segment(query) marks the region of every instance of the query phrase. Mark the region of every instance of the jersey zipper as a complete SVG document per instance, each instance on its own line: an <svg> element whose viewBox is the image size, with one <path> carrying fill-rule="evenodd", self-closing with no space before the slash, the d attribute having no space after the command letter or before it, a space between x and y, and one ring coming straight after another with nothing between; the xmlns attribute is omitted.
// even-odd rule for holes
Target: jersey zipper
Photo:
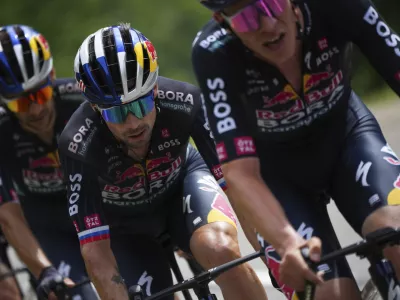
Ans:
<svg viewBox="0 0 400 300"><path fill-rule="evenodd" d="M140 163L144 171L144 188L147 196L150 197L149 183L148 178L148 174L146 166L146 159L145 159L140 162Z"/></svg>

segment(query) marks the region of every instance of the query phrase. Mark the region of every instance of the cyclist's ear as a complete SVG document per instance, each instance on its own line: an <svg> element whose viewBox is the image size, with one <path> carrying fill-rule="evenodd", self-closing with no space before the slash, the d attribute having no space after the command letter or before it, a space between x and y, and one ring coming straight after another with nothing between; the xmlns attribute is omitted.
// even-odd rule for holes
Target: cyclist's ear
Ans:
<svg viewBox="0 0 400 300"><path fill-rule="evenodd" d="M213 19L220 24L221 27L228 31L232 32L232 31L229 25L225 20L222 15L222 12L215 12L213 15Z"/></svg>
<svg viewBox="0 0 400 300"><path fill-rule="evenodd" d="M221 24L222 23L224 22L224 18L222 16L221 12L216 12L213 14L213 18L216 19L214 20Z"/></svg>
<svg viewBox="0 0 400 300"><path fill-rule="evenodd" d="M154 93L154 98L157 98L158 94L158 84L157 82L153 89Z"/></svg>

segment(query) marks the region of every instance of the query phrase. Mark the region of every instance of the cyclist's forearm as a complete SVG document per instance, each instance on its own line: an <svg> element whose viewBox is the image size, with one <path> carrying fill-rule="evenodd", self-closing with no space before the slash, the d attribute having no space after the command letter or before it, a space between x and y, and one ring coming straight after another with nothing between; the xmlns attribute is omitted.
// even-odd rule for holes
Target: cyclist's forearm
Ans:
<svg viewBox="0 0 400 300"><path fill-rule="evenodd" d="M246 222L250 223L262 236L267 241L275 248L280 255L291 245L295 244L299 241L300 237L289 222L281 206L267 186L265 184L262 179L246 176L236 176L231 179L226 178L229 189L230 200L234 209L246 219Z"/></svg>
<svg viewBox="0 0 400 300"><path fill-rule="evenodd" d="M15 203L6 203L7 207L1 208L1 227L4 235L9 243L16 251L19 257L26 265L35 277L38 278L44 268L51 266L51 262L47 258L26 222L19 204ZM4 211L5 208L7 212Z"/></svg>
<svg viewBox="0 0 400 300"><path fill-rule="evenodd" d="M96 289L101 299L108 300L127 300L129 299L126 286L122 277L119 272L115 258L111 250L104 247L93 247L90 245L83 245L82 252L88 274Z"/></svg>

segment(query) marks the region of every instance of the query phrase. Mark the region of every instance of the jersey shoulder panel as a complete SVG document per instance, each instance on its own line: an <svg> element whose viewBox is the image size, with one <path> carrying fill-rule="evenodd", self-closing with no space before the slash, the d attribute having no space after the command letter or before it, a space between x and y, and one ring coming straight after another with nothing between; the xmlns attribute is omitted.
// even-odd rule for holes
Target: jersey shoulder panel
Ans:
<svg viewBox="0 0 400 300"><path fill-rule="evenodd" d="M105 148L105 139L104 134L108 134L108 132L104 130L105 125L101 123L100 117L97 112L94 111L88 102L84 102L73 114L61 134L59 141L59 149L61 153L72 158L94 165L101 159L101 155L104 155L104 151L99 151Z"/></svg>
<svg viewBox="0 0 400 300"><path fill-rule="evenodd" d="M200 50L205 50L205 52L214 53L228 53L234 49L238 47L242 48L244 47L240 41L230 30L223 27L217 22L212 19L198 32L192 44L193 52L196 53Z"/></svg>
<svg viewBox="0 0 400 300"><path fill-rule="evenodd" d="M200 89L194 85L189 83L168 78L160 76L158 80L158 101L159 105L162 110L169 110L188 115L192 115L193 111L197 109L201 105L200 94Z"/></svg>
<svg viewBox="0 0 400 300"><path fill-rule="evenodd" d="M54 92L56 97L58 101L66 104L75 105L76 109L85 99L80 89L78 84L74 78L62 78L60 79L56 79L53 84Z"/></svg>

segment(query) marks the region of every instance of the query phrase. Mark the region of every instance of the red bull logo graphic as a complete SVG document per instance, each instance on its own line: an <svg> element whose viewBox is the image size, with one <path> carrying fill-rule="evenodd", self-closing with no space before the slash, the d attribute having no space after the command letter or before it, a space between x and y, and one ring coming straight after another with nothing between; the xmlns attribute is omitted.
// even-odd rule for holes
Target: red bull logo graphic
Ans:
<svg viewBox="0 0 400 300"><path fill-rule="evenodd" d="M136 182L131 186L123 187L112 185L106 184L103 190L107 192L116 193L128 193L139 189L145 186L145 181L144 177L139 177L137 182Z"/></svg>
<svg viewBox="0 0 400 300"><path fill-rule="evenodd" d="M235 227L237 226L237 222L236 217L232 210L229 206L226 200L223 195L218 192L217 192L213 201L211 205L212 209L209 213L207 217L207 219L208 223L224 221L234 226Z"/></svg>
<svg viewBox="0 0 400 300"><path fill-rule="evenodd" d="M56 150L55 152L49 153L45 156L41 157L37 159L30 159L29 166L30 169L45 168L58 168L60 167L60 163L58 153Z"/></svg>
<svg viewBox="0 0 400 300"><path fill-rule="evenodd" d="M265 110L256 110L257 117L258 119L267 120L273 119L274 120L279 120L294 114L305 109L304 104L300 99L297 99L294 103L289 109L281 111Z"/></svg>
<svg viewBox="0 0 400 300"><path fill-rule="evenodd" d="M117 173L116 179L115 183L118 184L128 180L132 179L136 177L140 177L145 175L145 173L143 167L139 164L134 164L134 165L128 168L124 171L121 174L118 170Z"/></svg>
<svg viewBox="0 0 400 300"><path fill-rule="evenodd" d="M396 166L400 165L400 161L395 158L391 157L389 157L385 156L384 159L385 160L389 163Z"/></svg>
<svg viewBox="0 0 400 300"><path fill-rule="evenodd" d="M146 47L148 51L150 56L151 56L153 62L158 58L157 55L156 51L153 45L150 41L145 41Z"/></svg>
<svg viewBox="0 0 400 300"><path fill-rule="evenodd" d="M47 51L49 48L48 42L47 41L44 37L44 36L40 34L38 37L37 37L40 42Z"/></svg>
<svg viewBox="0 0 400 300"><path fill-rule="evenodd" d="M275 105L284 104L292 100L299 98L299 97L292 87L288 84L284 87L283 91L281 91L276 95L272 98L264 97L264 108L267 108L275 106Z"/></svg>
<svg viewBox="0 0 400 300"><path fill-rule="evenodd" d="M266 259L268 268L272 274L276 282L287 299L294 300L298 300L298 298L293 289L287 286L280 281L280 272L279 272L281 260L279 259L277 254L272 246L268 246L265 250Z"/></svg>
<svg viewBox="0 0 400 300"><path fill-rule="evenodd" d="M154 158L156 159L148 160L146 162L146 168L149 172L150 171L153 169L158 168L161 164L168 163L172 161L169 156L163 156L165 157Z"/></svg>
<svg viewBox="0 0 400 300"><path fill-rule="evenodd" d="M173 173L174 173L175 170L179 169L180 165L181 165L182 161L181 157L179 157L174 161L172 162L171 167L165 170L159 171L155 171L149 174L149 180L152 181L157 180L164 177L168 176ZM161 163L157 165L159 166ZM152 167L155 168L155 167L156 166Z"/></svg>
<svg viewBox="0 0 400 300"><path fill-rule="evenodd" d="M400 175L399 174L394 183L393 182L394 189L390 191L390 192L388 195L388 204L391 205L400 205Z"/></svg>
<svg viewBox="0 0 400 300"><path fill-rule="evenodd" d="M319 73L309 74L305 74L303 78L304 84L304 92L306 92L312 88L317 86L319 85L321 81L326 80L331 78L334 74L329 72L321 72Z"/></svg>
<svg viewBox="0 0 400 300"><path fill-rule="evenodd" d="M332 79L329 85L326 87L320 90L316 90L311 92L305 96L305 98L308 104L310 104L320 100L325 97L326 97L330 95L338 88L340 84L343 79L343 74L341 70L332 78Z"/></svg>

